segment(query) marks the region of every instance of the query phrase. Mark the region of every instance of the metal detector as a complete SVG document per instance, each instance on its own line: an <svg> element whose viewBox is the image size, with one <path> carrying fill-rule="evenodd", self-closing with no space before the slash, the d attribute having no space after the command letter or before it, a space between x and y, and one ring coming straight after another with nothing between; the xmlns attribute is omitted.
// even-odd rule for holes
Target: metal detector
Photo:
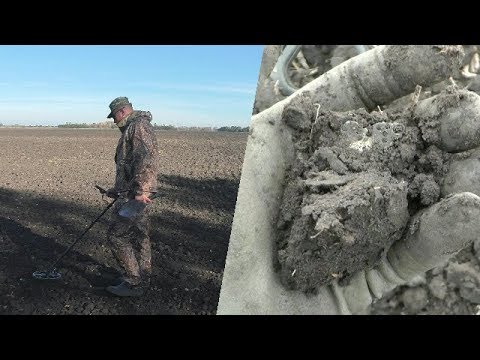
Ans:
<svg viewBox="0 0 480 360"><path fill-rule="evenodd" d="M57 271L56 267L55 267L58 263L74 246L93 226L108 210L118 199L118 194L115 194L114 200L110 203L108 205L102 212L89 226L61 255L56 261L52 263L52 264L47 271L35 271L33 274L33 278L41 280L57 280L61 278L61 273ZM99 186L98 185L94 186L99 190L102 195L107 193L107 191Z"/></svg>

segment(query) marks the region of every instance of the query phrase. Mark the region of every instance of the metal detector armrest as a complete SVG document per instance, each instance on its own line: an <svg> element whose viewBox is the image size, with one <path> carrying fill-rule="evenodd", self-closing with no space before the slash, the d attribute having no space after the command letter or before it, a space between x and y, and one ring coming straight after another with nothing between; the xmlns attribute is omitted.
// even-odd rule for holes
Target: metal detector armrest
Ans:
<svg viewBox="0 0 480 360"><path fill-rule="evenodd" d="M107 190L97 185L94 186L99 190L102 195L106 195L108 197L113 198L115 199L119 197L121 192L125 192L123 191L118 191L114 193L110 192Z"/></svg>

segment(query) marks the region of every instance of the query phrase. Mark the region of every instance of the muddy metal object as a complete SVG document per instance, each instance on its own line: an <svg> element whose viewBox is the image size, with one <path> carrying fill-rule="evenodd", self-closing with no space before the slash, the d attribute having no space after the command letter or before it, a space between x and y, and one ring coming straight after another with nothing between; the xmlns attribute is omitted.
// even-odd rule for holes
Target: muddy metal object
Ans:
<svg viewBox="0 0 480 360"><path fill-rule="evenodd" d="M302 49L302 45L286 45L278 59L276 64L270 76L271 80L278 81L278 90L285 96L289 96L299 89L292 83L292 82L288 73L289 66L292 62L297 56ZM357 55L361 54L375 46L361 45L354 45L353 48Z"/></svg>
<svg viewBox="0 0 480 360"><path fill-rule="evenodd" d="M83 237L93 226L114 204L118 200L118 195L117 193L112 202L110 202L106 208L102 212L88 227L70 246L66 249L56 261L52 263L52 264L47 271L36 271L32 274L35 279L42 280L57 280L61 278L61 273L57 272L56 266L65 255L74 247L76 243L83 238ZM100 192L102 194L106 194L107 192L106 190L96 185L96 187Z"/></svg>
<svg viewBox="0 0 480 360"><path fill-rule="evenodd" d="M278 81L278 86L281 93L286 96L290 95L297 90L294 86L289 79L288 72L288 66L297 55L301 49L301 45L286 45L282 53L278 59L276 64L272 72L271 77L273 80Z"/></svg>

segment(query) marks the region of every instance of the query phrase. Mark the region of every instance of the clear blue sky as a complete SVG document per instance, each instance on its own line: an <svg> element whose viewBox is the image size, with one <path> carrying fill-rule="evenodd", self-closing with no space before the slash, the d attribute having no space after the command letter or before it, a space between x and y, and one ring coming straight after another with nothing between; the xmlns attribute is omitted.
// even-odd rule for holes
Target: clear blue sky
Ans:
<svg viewBox="0 0 480 360"><path fill-rule="evenodd" d="M128 96L135 109L152 111L153 123L180 126L248 126L251 116L263 49L262 45L208 45L176 46L154 45L148 46L132 45L126 46L118 45L50 45L34 46L0 45L0 123L7 125L15 124L36 125L55 125L67 123L90 123L107 121L108 105L116 96Z"/></svg>

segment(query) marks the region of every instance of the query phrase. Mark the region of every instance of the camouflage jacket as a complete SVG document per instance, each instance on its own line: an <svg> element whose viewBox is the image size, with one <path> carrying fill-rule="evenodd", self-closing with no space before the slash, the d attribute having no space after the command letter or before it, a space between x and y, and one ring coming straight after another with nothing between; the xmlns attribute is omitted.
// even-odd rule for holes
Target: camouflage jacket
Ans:
<svg viewBox="0 0 480 360"><path fill-rule="evenodd" d="M115 157L116 170L115 189L119 191L129 190L128 197L132 198L136 195L144 194L148 196L153 192L157 191L158 155L158 146L153 127L151 123L152 117L151 113L147 111L135 111L127 117L126 121L121 121L123 126L119 127L122 133L117 145Z"/></svg>

